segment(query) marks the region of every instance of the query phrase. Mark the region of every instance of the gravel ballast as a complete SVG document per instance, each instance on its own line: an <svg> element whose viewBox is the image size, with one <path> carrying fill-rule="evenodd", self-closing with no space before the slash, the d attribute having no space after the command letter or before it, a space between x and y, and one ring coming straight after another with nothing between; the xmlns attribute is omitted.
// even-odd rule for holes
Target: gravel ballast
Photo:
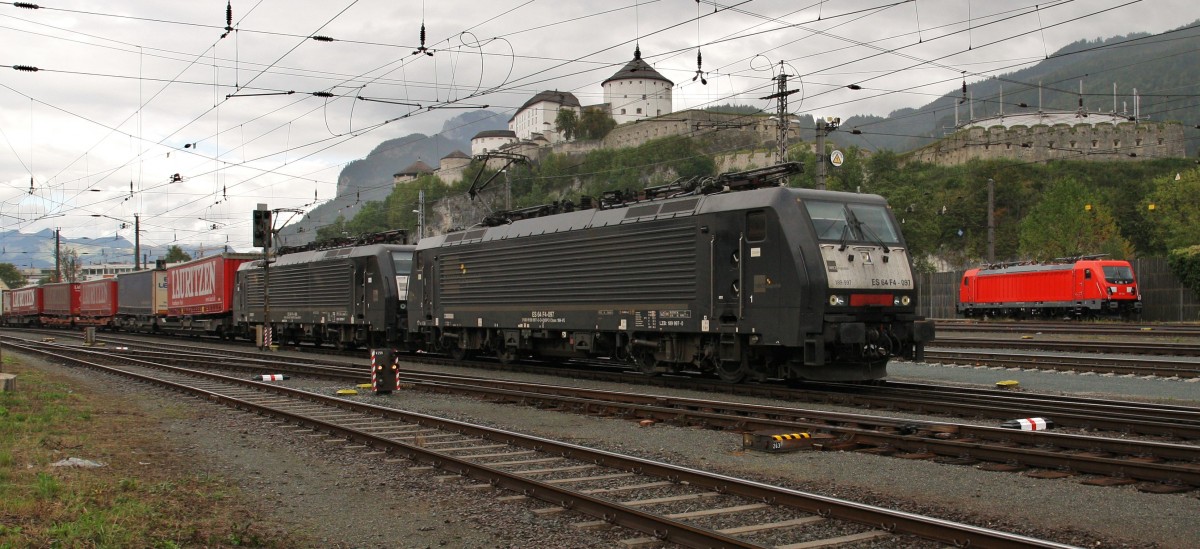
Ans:
<svg viewBox="0 0 1200 549"><path fill-rule="evenodd" d="M1172 495L1144 494L1131 487L1096 487L1079 484L1078 479L1041 480L1012 473L985 472L973 467L844 452L770 454L742 451L740 434L658 424L643 428L637 422L494 404L468 398L407 390L387 396L365 395L353 398L377 404L483 424L730 475L757 479L791 488L880 505L1092 547L1191 547L1200 536L1200 501L1195 492ZM204 468L239 481L246 491L256 495L282 528L306 533L316 547L609 547L630 533L579 532L568 524L589 519L569 513L537 517L530 511L546 504L497 501L503 491L465 491L463 481L438 482L432 477L444 473L413 470L413 463L343 446L264 418L228 410L79 369L51 366L97 391L110 391L134 405L158 411L159 429L176 442L180 453ZM1083 392L1127 398L1125 390L1141 399L1195 399L1196 384L1092 376ZM898 379L919 380L954 372L954 382L987 385L1020 374L1024 386L1027 372L999 372L905 363L892 370ZM488 376L673 395L777 404L781 402L745 397L723 397L686 391L567 380L534 375L488 372ZM331 394L344 385L293 379L287 386ZM1191 393L1156 396L1149 386L1187 386ZM478 369L457 371L480 376ZM1057 386L1052 392L1074 392Z"/></svg>

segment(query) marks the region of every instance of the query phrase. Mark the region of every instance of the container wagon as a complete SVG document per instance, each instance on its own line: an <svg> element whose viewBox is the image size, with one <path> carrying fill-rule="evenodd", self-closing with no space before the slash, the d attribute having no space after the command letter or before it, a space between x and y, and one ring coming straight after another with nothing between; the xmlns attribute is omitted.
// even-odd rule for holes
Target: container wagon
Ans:
<svg viewBox="0 0 1200 549"><path fill-rule="evenodd" d="M167 302L168 289L166 268L118 274L117 280L117 309L115 322L119 329L134 332L150 333L159 331L161 322L166 316L168 311Z"/></svg>
<svg viewBox="0 0 1200 549"><path fill-rule="evenodd" d="M167 270L167 314L160 324L160 330L171 333L188 333L196 335L213 335L221 337L231 337L235 335L232 318L233 296L237 270L241 264L262 257L257 254L223 253L180 264L169 266Z"/></svg>
<svg viewBox="0 0 1200 549"><path fill-rule="evenodd" d="M44 294L43 325L72 327L76 325L80 314L80 283L64 282L43 285Z"/></svg>
<svg viewBox="0 0 1200 549"><path fill-rule="evenodd" d="M78 323L84 326L92 326L104 329L108 329L113 327L118 304L118 281L114 278L101 279L88 281L80 283L80 307Z"/></svg>
<svg viewBox="0 0 1200 549"><path fill-rule="evenodd" d="M7 292L10 297L6 311L6 319L8 324L12 326L39 326L44 308L43 287L26 287Z"/></svg>

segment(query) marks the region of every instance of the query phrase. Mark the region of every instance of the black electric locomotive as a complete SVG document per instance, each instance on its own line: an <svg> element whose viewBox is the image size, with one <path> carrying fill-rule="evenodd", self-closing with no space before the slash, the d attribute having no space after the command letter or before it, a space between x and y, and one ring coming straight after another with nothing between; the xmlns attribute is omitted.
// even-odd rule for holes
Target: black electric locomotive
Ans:
<svg viewBox="0 0 1200 549"><path fill-rule="evenodd" d="M908 250L887 204L880 196L780 187L774 182L799 168L789 164L650 189L634 194L608 193L598 206L549 215L544 208L513 212L478 227L423 239L417 246L414 277L409 294L409 340L457 356L486 352L506 361L525 355L615 359L627 362L649 374L697 370L716 374L730 383L749 379L866 380L883 378L890 357L921 358L924 343L933 339L934 325L916 314L916 290Z"/></svg>
<svg viewBox="0 0 1200 549"><path fill-rule="evenodd" d="M245 263L239 267L234 294L233 317L245 336L265 322L268 308L275 341L291 343L308 342L347 348L368 346L383 347L401 343L406 334L406 303L414 246L404 244L348 242L328 249L296 251L284 250L265 270L262 260ZM403 232L375 236L374 242L403 242L407 238ZM269 295L264 294L264 283L269 287Z"/></svg>

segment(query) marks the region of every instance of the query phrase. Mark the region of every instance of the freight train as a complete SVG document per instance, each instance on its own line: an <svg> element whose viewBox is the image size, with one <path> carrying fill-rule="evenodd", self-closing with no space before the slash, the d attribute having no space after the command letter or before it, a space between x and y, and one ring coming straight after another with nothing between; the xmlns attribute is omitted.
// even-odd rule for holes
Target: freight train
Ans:
<svg viewBox="0 0 1200 549"><path fill-rule="evenodd" d="M527 357L556 357L617 362L650 374L700 371L730 382L767 379L861 381L883 378L891 357L922 359L924 344L934 338L934 324L918 315L911 259L890 208L880 196L789 188L778 184L800 166L788 165L687 180L634 192L610 191L599 198L496 213L477 226L427 238L410 246L396 232L365 242L315 249L284 250L268 264L258 256L224 254L158 270L120 275L114 326L126 329L253 338L269 325L277 341L446 353L457 358L487 354L505 362ZM165 294L166 311L156 308L156 292ZM14 312L6 321L29 319Z"/></svg>
<svg viewBox="0 0 1200 549"><path fill-rule="evenodd" d="M1033 263L991 266L967 270L961 279L957 312L964 317L1057 317L1061 318L1106 317L1133 318L1140 315L1142 307L1141 296L1132 267L1128 261L1103 259L1103 256L1086 256L1075 258L1064 258L1047 263Z"/></svg>

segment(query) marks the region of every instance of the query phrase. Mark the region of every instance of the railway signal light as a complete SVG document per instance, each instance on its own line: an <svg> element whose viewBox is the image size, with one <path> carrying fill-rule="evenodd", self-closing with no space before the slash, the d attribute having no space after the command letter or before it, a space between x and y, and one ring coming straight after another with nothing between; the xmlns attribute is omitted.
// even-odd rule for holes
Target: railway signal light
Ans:
<svg viewBox="0 0 1200 549"><path fill-rule="evenodd" d="M252 211L253 242L253 246L258 247L271 247L272 211L263 209L257 209Z"/></svg>

